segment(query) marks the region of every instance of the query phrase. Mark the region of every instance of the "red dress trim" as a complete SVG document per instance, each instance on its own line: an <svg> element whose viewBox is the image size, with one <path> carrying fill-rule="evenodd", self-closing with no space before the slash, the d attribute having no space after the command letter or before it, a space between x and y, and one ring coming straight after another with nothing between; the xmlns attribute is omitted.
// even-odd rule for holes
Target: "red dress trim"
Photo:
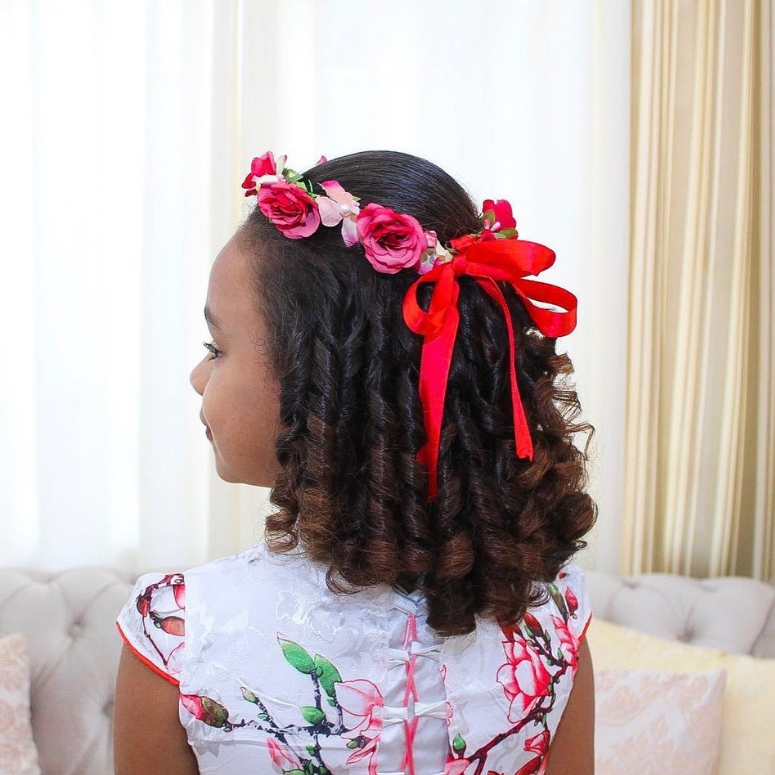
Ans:
<svg viewBox="0 0 775 775"><path fill-rule="evenodd" d="M129 640L123 631L118 621L116 621L117 628L122 639L126 645L139 660L154 672L175 686L179 686L179 681L170 675L166 673L156 665L136 648Z"/></svg>

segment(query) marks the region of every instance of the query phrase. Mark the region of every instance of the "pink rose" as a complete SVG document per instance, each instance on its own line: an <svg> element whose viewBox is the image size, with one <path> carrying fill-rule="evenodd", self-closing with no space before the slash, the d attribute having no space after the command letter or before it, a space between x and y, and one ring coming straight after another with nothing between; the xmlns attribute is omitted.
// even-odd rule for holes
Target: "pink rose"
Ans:
<svg viewBox="0 0 775 775"><path fill-rule="evenodd" d="M316 205L312 197L300 186L283 180L263 185L258 189L258 205L262 213L287 237L295 239L307 237L316 231L320 223L320 216Z"/></svg>
<svg viewBox="0 0 775 775"><path fill-rule="evenodd" d="M503 645L508 661L498 669L497 679L502 685L510 706L508 715L510 722L517 722L540 698L548 695L551 676L541 660L540 655L521 639L504 641Z"/></svg>
<svg viewBox="0 0 775 775"><path fill-rule="evenodd" d="M362 209L357 219L357 228L368 260L377 271L393 274L405 268L415 268L419 263L422 255L428 246L427 239L419 222L411 215L399 214L389 208L373 203Z"/></svg>
<svg viewBox="0 0 775 775"><path fill-rule="evenodd" d="M493 231L499 231L503 229L516 229L516 221L513 216L510 203L506 200L485 200L483 204L483 213L487 219L487 212L493 212L495 220L489 223L488 228Z"/></svg>

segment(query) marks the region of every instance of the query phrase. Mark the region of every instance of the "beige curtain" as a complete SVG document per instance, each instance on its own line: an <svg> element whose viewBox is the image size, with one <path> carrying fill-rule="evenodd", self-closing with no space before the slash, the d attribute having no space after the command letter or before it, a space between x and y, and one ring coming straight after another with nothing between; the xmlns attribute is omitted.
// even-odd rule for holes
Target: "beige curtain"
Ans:
<svg viewBox="0 0 775 775"><path fill-rule="evenodd" d="M623 552L625 572L667 571L700 575L748 575L763 579L775 577L775 348L773 344L775 273L771 211L773 200L773 94L771 72L773 57L773 13L771 0L633 0L632 177L625 506Z"/></svg>

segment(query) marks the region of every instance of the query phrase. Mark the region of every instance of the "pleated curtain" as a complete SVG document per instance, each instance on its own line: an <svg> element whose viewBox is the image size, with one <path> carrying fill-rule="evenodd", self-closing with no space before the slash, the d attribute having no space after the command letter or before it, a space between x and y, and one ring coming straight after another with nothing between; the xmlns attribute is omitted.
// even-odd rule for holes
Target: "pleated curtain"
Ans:
<svg viewBox="0 0 775 775"><path fill-rule="evenodd" d="M770 0L636 0L633 4L632 153L625 499L623 533L623 569L628 572L663 571L702 576L736 574L765 579L775 577L775 266L773 259L773 20Z"/></svg>

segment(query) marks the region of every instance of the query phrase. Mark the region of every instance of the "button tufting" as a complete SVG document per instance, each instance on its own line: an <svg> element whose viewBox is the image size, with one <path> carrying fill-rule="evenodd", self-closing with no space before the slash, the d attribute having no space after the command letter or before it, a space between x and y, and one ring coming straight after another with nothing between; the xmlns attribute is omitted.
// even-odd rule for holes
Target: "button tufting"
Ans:
<svg viewBox="0 0 775 775"><path fill-rule="evenodd" d="M70 626L68 633L70 637L74 639L78 638L81 634L83 630L83 624L79 621L74 621Z"/></svg>

